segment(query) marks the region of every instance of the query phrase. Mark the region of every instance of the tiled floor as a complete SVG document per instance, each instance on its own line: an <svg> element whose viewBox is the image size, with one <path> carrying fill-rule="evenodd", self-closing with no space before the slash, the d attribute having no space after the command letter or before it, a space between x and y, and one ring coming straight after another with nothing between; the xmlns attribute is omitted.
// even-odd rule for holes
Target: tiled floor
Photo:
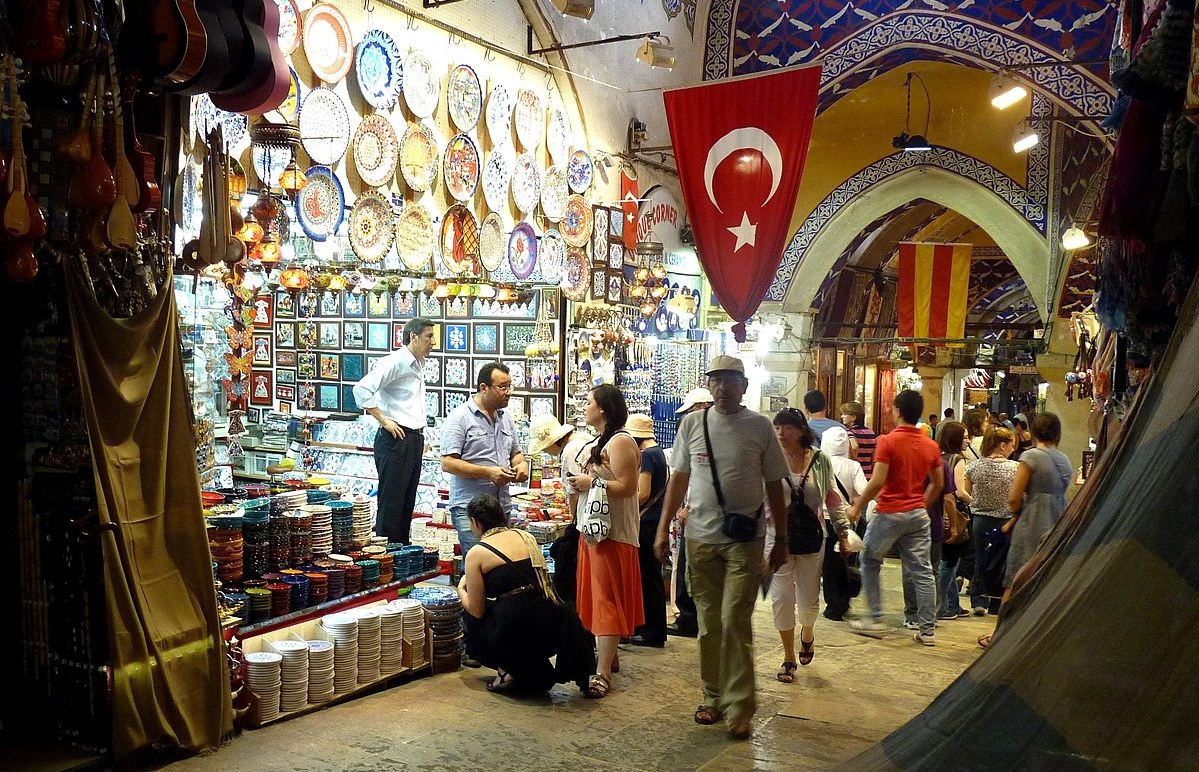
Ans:
<svg viewBox="0 0 1199 772"><path fill-rule="evenodd" d="M691 716L699 700L696 641L672 638L665 649L621 648L621 671L608 698L596 701L582 699L574 687L557 687L545 698L516 699L487 692L484 685L491 671L474 670L417 679L389 690L244 734L214 755L176 762L170 770L504 770L675 770L826 769L849 760L921 710L974 660L979 652L975 639L992 628L994 617L942 622L936 648L921 647L901 626L880 641L851 634L846 623L817 621L815 660L788 686L773 677L782 658L768 603L759 603L755 617L759 704L754 736L749 742L733 742L721 726L697 726ZM884 571L889 622L899 624L898 569L890 563Z"/></svg>

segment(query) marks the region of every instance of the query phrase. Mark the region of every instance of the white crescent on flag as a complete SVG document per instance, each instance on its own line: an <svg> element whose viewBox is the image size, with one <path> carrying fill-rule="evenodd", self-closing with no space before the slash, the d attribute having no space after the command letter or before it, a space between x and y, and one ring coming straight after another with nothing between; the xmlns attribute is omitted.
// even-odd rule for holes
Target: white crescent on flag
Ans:
<svg viewBox="0 0 1199 772"><path fill-rule="evenodd" d="M715 142L708 151L704 171L704 181L709 199L719 212L723 213L723 209L716 200L713 189L714 176L717 168L730 155L740 149L755 149L762 153L771 171L772 182L770 192L761 204L764 205L771 200L778 188L783 164L782 154L775 140L763 130L755 127L742 127L731 131Z"/></svg>

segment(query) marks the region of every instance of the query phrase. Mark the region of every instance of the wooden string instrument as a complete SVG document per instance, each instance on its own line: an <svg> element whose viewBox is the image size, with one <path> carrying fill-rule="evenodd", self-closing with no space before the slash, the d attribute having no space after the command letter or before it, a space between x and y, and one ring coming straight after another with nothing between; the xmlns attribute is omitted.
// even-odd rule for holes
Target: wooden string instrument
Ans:
<svg viewBox="0 0 1199 772"><path fill-rule="evenodd" d="M139 82L139 75L133 72L126 78L123 93L123 103L128 125L126 140L126 153L136 176L138 188L138 199L133 208L134 213L142 213L159 209L161 205L162 193L157 181L156 159L142 147L136 129L134 111L134 99Z"/></svg>

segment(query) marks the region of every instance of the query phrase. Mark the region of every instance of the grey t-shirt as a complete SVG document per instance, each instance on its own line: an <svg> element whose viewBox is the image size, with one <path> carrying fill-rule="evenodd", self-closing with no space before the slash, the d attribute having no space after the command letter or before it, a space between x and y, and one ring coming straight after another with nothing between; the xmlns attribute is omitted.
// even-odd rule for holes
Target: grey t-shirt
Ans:
<svg viewBox="0 0 1199 772"><path fill-rule="evenodd" d="M707 411L709 433L726 505L731 512L754 514L764 502L764 483L782 480L790 473L769 418L748 409L730 415L724 415L711 408ZM686 416L679 425L671 458L671 466L674 471L689 474L689 506L686 529L687 538L703 543L713 544L730 543L734 541L722 533L723 513L718 503L704 438L702 410ZM765 534L765 517L759 523L759 537Z"/></svg>

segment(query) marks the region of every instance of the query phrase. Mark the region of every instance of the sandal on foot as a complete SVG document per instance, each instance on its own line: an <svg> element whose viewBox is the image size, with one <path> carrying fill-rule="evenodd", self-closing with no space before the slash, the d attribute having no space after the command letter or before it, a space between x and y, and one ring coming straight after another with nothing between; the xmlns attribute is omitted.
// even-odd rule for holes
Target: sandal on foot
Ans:
<svg viewBox="0 0 1199 772"><path fill-rule="evenodd" d="M988 648L991 640L991 635L982 635L977 640L979 646L984 649Z"/></svg>
<svg viewBox="0 0 1199 772"><path fill-rule="evenodd" d="M610 680L601 674L596 674L589 677L587 688L584 694L586 698L597 699L605 697L609 692L611 685Z"/></svg>
<svg viewBox="0 0 1199 772"><path fill-rule="evenodd" d="M783 662L780 671L775 675L778 681L789 684L794 682L794 674L797 669L796 662L786 661Z"/></svg>
<svg viewBox="0 0 1199 772"><path fill-rule="evenodd" d="M800 665L807 665L811 663L814 657L814 641L801 641L801 650L798 659Z"/></svg>
<svg viewBox="0 0 1199 772"><path fill-rule="evenodd" d="M705 705L701 705L695 710L694 718L696 723L702 725L712 725L720 721L722 717L721 713L714 707Z"/></svg>
<svg viewBox="0 0 1199 772"><path fill-rule="evenodd" d="M752 736L752 727L748 721L743 723L732 726L729 731L730 735L734 740L743 741L750 739Z"/></svg>
<svg viewBox="0 0 1199 772"><path fill-rule="evenodd" d="M511 675L502 670L497 670L497 674L495 678L486 685L487 690L494 693L500 693L509 691L513 689L514 681Z"/></svg>

